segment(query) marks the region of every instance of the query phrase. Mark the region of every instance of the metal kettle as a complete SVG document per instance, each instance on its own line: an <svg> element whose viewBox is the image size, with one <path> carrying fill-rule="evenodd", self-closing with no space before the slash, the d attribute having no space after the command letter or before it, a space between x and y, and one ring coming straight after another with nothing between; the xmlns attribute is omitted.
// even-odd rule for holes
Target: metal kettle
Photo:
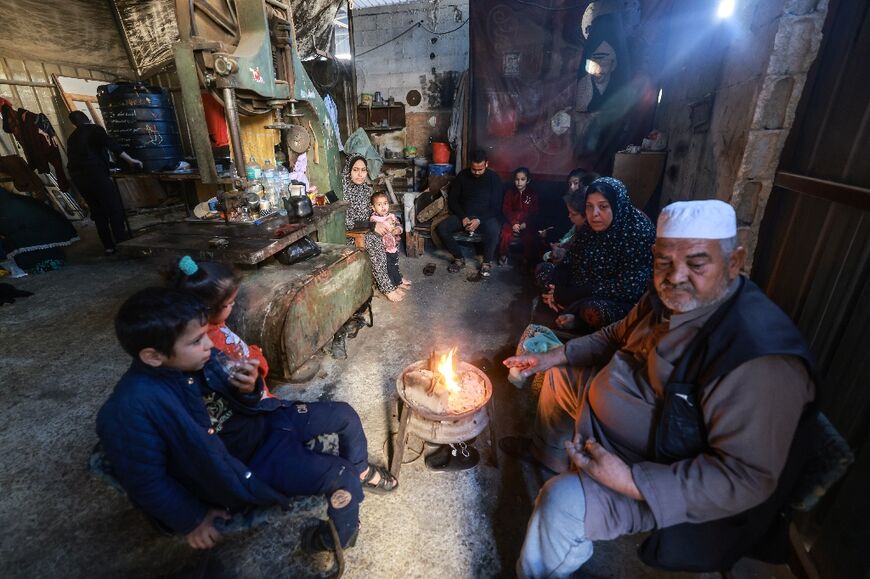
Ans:
<svg viewBox="0 0 870 579"><path fill-rule="evenodd" d="M304 187L300 186L297 188L292 185L290 187L290 196L284 199L284 203L289 222L295 222L313 216L313 205L310 199L304 192Z"/></svg>

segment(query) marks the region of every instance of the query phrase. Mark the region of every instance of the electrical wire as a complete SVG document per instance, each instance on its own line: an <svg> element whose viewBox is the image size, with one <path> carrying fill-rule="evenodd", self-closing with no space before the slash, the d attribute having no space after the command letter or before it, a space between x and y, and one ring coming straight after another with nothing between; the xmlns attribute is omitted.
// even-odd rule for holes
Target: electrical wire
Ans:
<svg viewBox="0 0 870 579"><path fill-rule="evenodd" d="M423 25L423 20L418 21L413 24L407 29L391 39L379 45L362 52L355 55L358 58L370 53L397 40L415 28L421 28L431 34L438 35L440 36L452 33L458 30L464 26L470 21L467 17L463 22L454 28L446 31L440 32L432 30Z"/></svg>
<svg viewBox="0 0 870 579"><path fill-rule="evenodd" d="M467 17L463 22L456 27L450 30L442 32L438 32L430 29L423 25L422 28L431 34L440 35L444 35L449 34L458 30L470 21Z"/></svg>
<svg viewBox="0 0 870 579"><path fill-rule="evenodd" d="M557 12L562 11L575 10L579 9L584 8L592 2L582 2L575 6L555 7L548 7L529 0L512 0L515 2L525 5L544 10L549 11Z"/></svg>
<svg viewBox="0 0 870 579"><path fill-rule="evenodd" d="M363 56L397 40L415 28L422 27L423 21L421 20L410 26L410 27L391 39L386 41L379 45L360 53L353 55L357 58Z"/></svg>

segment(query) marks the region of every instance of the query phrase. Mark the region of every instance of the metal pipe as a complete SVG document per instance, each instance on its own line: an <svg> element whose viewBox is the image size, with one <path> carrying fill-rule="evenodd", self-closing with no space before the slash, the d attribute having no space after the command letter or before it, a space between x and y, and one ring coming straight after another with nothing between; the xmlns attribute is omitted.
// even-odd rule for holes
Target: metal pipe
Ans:
<svg viewBox="0 0 870 579"><path fill-rule="evenodd" d="M0 79L0 84L12 85L17 86L39 87L56 88L52 83L33 81L23 81L7 79Z"/></svg>
<svg viewBox="0 0 870 579"><path fill-rule="evenodd" d="M229 87L223 89L224 103L228 125L228 129L232 146L234 162L238 173L241 179L246 179L246 164L244 152L242 146L240 131L240 124L234 89Z"/></svg>

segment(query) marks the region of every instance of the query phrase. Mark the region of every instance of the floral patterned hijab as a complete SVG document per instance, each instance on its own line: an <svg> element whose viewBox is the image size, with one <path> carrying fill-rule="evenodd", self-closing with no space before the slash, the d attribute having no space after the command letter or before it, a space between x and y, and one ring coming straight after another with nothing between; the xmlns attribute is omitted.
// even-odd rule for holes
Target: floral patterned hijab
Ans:
<svg viewBox="0 0 870 579"><path fill-rule="evenodd" d="M596 192L605 196L610 203L614 219L605 231L595 232L586 222L577 234L571 251L576 255L572 259L572 267L576 282L580 280L598 289L595 293L600 296L628 303L636 301L646 288L650 280L652 261L651 247L655 240L655 227L649 218L632 204L626 187L620 180L610 177L601 177L592 182L587 188L586 197Z"/></svg>

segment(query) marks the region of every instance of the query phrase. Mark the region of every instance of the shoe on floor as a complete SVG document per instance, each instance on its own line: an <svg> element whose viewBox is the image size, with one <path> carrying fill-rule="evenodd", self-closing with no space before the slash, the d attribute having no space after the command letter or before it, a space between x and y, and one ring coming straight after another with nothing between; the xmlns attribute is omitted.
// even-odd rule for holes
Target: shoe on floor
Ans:
<svg viewBox="0 0 870 579"><path fill-rule="evenodd" d="M533 456L531 451L532 445L532 441L529 437L513 436L508 436L499 440L498 445L501 450L506 454L521 461L533 464L538 464L537 459Z"/></svg>
<svg viewBox="0 0 870 579"><path fill-rule="evenodd" d="M480 276L483 277L488 277L491 275L492 265L490 262L485 262L481 265L480 272Z"/></svg>
<svg viewBox="0 0 870 579"><path fill-rule="evenodd" d="M465 264L464 259L455 259L447 266L447 271L450 273L456 273L460 271L460 269L464 268Z"/></svg>
<svg viewBox="0 0 870 579"><path fill-rule="evenodd" d="M441 471L445 472L466 470L473 468L479 463L480 457L479 453L474 447L464 443L457 443L453 444L440 445L436 450L425 457L424 461L427 468L434 471Z"/></svg>
<svg viewBox="0 0 870 579"><path fill-rule="evenodd" d="M303 551L307 553L314 553L332 551L334 550L332 536L327 523L321 523L304 530L301 535L300 545ZM346 549L354 547L358 536L359 529L357 529L349 539L343 548ZM329 537L328 541L325 537Z"/></svg>
<svg viewBox="0 0 870 579"><path fill-rule="evenodd" d="M504 266L508 264L508 257L506 256L501 256L498 261L498 263L500 266Z"/></svg>

